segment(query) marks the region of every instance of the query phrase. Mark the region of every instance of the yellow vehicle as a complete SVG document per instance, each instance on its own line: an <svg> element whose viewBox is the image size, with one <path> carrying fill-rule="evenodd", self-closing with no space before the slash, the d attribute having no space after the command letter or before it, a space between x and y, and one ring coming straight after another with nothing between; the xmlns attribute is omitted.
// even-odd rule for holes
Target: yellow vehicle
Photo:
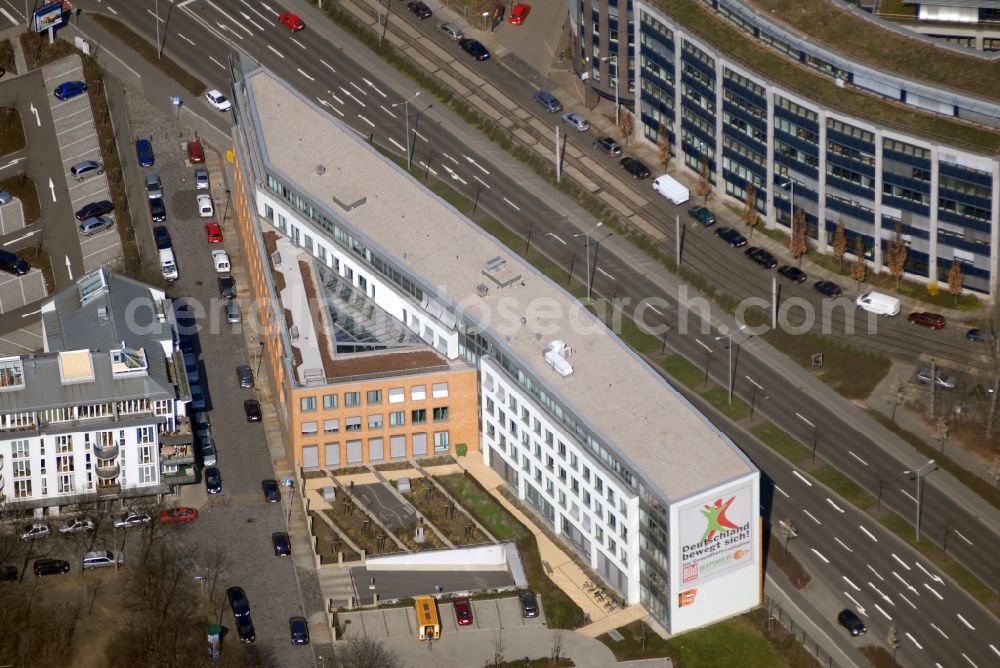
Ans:
<svg viewBox="0 0 1000 668"><path fill-rule="evenodd" d="M441 629L438 612L435 599L431 596L419 596L415 598L415 610L416 614L419 640L432 640L440 638Z"/></svg>

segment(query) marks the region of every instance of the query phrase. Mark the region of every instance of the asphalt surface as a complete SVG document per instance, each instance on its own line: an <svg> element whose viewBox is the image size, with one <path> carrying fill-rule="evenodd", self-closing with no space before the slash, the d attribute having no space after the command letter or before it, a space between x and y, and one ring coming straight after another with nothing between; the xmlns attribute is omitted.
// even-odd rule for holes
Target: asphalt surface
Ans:
<svg viewBox="0 0 1000 668"><path fill-rule="evenodd" d="M171 12L167 27L166 52L225 89L227 40L249 52L354 127L376 133L376 141L403 151L406 120L396 103L410 98L413 86L378 63L359 64L360 50L346 48L353 43L305 9L300 12L311 28L292 36L261 6L237 8L237 3L203 3L197 0ZM854 407L814 381L758 339L742 344L736 356L736 393L750 401L755 388L745 377L755 379L769 399L757 396L757 410L808 444L816 440L819 455L871 491L876 484L875 470L896 483L883 485L883 502L906 518L913 514L912 483L901 474L924 463L904 443L870 421ZM414 164L426 171L434 170L458 189L478 199L478 204L565 266L573 266L576 275L585 279L584 239L573 236L594 226L587 216L513 162L497 156L491 144L462 126L447 111L414 103L407 105L415 135ZM720 330L679 337L677 311L669 311L675 282L613 237L592 249L591 264L595 289L606 294L663 296L646 314L646 323L671 325L670 344L693 360L711 359L711 374L725 381L725 341L714 341ZM940 470L925 478L923 526L927 537L942 536L945 524L967 538L969 543L952 537L948 552L982 578L992 582L995 557L1000 550L995 512ZM707 231L685 225L685 263L713 266L720 281L759 296L770 294L769 275L724 246ZM864 339L873 346L912 360L932 347L941 357L965 358L967 350L957 329L914 333L904 320L878 321L879 334ZM531 91L517 77L495 63L471 64L501 87L515 81L520 92L512 97L527 107ZM120 18L151 32L144 8L113 4ZM670 221L677 208L651 199L646 217ZM925 615L944 629L952 612L930 606ZM196 45L199 58L192 62L190 47L176 48L181 36ZM793 285L784 291L811 297L805 289ZM851 309L834 317L853 321L856 316ZM817 499L807 508L813 513L826 502ZM442 38L439 49L451 48ZM434 18L423 26L432 31ZM236 19L243 11L251 19Z"/></svg>

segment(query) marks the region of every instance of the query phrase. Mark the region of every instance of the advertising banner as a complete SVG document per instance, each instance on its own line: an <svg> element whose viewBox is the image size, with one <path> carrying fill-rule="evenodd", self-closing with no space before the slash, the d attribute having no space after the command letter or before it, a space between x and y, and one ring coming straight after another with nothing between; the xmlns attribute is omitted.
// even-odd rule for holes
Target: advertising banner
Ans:
<svg viewBox="0 0 1000 668"><path fill-rule="evenodd" d="M752 561L755 540L752 529L754 513L753 488L750 483L719 494L703 498L694 504L681 508L679 512L681 569L680 580L685 587L691 587L688 604L693 603L695 589L693 587Z"/></svg>
<svg viewBox="0 0 1000 668"><path fill-rule="evenodd" d="M35 32L40 33L44 32L51 28L58 28L64 24L64 5L69 3L57 2L53 2L35 11L33 15L33 27Z"/></svg>

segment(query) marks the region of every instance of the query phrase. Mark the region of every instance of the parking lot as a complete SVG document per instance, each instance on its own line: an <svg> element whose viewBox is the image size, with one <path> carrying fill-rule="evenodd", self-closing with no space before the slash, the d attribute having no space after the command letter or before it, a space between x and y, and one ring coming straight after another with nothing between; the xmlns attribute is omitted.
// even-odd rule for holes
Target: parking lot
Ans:
<svg viewBox="0 0 1000 668"><path fill-rule="evenodd" d="M16 309L47 296L47 292L43 273L37 269L33 269L25 275L18 277L0 273L0 313L2 313Z"/></svg>
<svg viewBox="0 0 1000 668"><path fill-rule="evenodd" d="M473 621L471 625L459 626L456 621L453 603L439 603L438 607L442 636L448 633L472 631L497 628L510 629L521 627L545 627L544 609L540 609L539 617L523 618L517 596L472 601ZM368 637L381 640L392 638L417 638L416 616L413 607L368 610L339 613L339 619L345 638L358 637Z"/></svg>

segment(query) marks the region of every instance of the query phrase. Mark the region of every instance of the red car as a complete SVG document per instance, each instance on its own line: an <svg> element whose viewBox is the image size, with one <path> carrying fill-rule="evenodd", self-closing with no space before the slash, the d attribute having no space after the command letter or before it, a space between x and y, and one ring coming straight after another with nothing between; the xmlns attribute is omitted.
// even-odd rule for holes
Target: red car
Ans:
<svg viewBox="0 0 1000 668"><path fill-rule="evenodd" d="M520 25L524 22L531 10L531 6L527 4L522 3L514 6L511 11L508 21L511 24Z"/></svg>
<svg viewBox="0 0 1000 668"><path fill-rule="evenodd" d="M215 222L210 222L205 225L206 234L209 243L223 243L223 235L219 224Z"/></svg>
<svg viewBox="0 0 1000 668"><path fill-rule="evenodd" d="M159 518L161 523L177 523L194 521L198 519L198 510L190 507L181 506L174 508L165 510L160 513Z"/></svg>
<svg viewBox="0 0 1000 668"><path fill-rule="evenodd" d="M946 320L942 315L929 312L917 312L909 314L909 320L912 324L916 324L937 329L943 329L946 325Z"/></svg>
<svg viewBox="0 0 1000 668"><path fill-rule="evenodd" d="M454 607L456 618L457 625L470 625L473 621L473 617L471 603L468 598L459 598L454 601Z"/></svg>
<svg viewBox="0 0 1000 668"><path fill-rule="evenodd" d="M304 22L296 15L288 12L284 12L279 16L279 20L287 27L294 32L297 32L305 28Z"/></svg>
<svg viewBox="0 0 1000 668"><path fill-rule="evenodd" d="M203 147L200 141L192 141L187 143L187 150L189 162L193 164L201 164L205 162L205 156Z"/></svg>

